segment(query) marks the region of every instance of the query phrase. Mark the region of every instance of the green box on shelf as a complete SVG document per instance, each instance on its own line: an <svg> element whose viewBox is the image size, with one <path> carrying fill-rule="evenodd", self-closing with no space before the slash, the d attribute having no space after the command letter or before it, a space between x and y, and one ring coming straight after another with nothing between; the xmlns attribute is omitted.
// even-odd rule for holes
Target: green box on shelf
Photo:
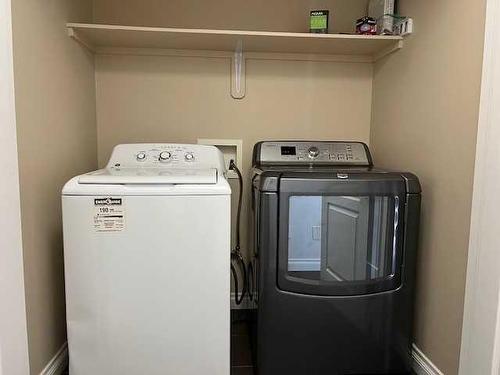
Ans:
<svg viewBox="0 0 500 375"><path fill-rule="evenodd" d="M328 33L329 14L329 10L314 10L310 12L310 33Z"/></svg>

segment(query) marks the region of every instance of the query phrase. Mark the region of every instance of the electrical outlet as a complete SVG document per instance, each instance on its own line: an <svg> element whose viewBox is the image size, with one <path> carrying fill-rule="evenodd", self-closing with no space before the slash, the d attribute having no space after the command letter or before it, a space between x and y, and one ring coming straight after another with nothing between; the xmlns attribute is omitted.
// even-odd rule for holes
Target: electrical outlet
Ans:
<svg viewBox="0 0 500 375"><path fill-rule="evenodd" d="M231 159L235 162L237 167L241 170L242 168L242 140L228 139L197 139L198 144L199 144L216 146L223 154L225 165L227 172L227 177L233 179L238 178L237 174L233 170L229 170L229 166Z"/></svg>

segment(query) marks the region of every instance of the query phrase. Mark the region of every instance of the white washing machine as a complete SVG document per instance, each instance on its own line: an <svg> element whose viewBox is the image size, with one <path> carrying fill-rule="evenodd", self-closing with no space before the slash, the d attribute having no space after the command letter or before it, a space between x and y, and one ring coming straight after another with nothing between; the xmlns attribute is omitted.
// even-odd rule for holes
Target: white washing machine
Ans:
<svg viewBox="0 0 500 375"><path fill-rule="evenodd" d="M219 150L213 146L170 144L124 144L115 147L106 168L73 178L64 186L62 194L68 343L71 375L166 375L229 375L230 366L230 188L225 176L223 157Z"/></svg>

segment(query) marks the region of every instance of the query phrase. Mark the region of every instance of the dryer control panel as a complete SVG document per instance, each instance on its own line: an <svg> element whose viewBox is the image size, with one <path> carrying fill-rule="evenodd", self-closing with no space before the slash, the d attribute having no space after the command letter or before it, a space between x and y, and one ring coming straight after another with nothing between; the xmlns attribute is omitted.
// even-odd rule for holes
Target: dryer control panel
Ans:
<svg viewBox="0 0 500 375"><path fill-rule="evenodd" d="M254 165L301 165L306 164L360 166L372 166L372 161L368 147L364 143L360 142L327 141L264 141L257 144L254 149Z"/></svg>

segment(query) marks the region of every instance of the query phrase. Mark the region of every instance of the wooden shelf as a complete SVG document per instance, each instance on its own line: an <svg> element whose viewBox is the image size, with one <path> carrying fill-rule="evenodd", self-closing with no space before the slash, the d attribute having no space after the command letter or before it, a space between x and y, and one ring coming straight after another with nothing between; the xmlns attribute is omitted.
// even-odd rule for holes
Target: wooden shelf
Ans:
<svg viewBox="0 0 500 375"><path fill-rule="evenodd" d="M399 36L373 36L338 34L321 34L255 31L166 28L75 23L67 23L68 35L95 53L172 55L191 56L206 56L227 57L231 59L231 96L236 99L243 99L246 91L246 75L245 71L246 59L266 59L316 61L334 61L371 63L403 47L403 38Z"/></svg>
<svg viewBox="0 0 500 375"><path fill-rule="evenodd" d="M98 52L104 48L133 48L187 50L222 51L234 52L240 42L243 52L318 55L326 55L349 56L360 58L365 61L373 61L402 47L403 38L398 36L373 36L338 34L321 34L255 31L192 29L145 27L75 23L68 23L67 27L70 36L81 42L94 52Z"/></svg>

